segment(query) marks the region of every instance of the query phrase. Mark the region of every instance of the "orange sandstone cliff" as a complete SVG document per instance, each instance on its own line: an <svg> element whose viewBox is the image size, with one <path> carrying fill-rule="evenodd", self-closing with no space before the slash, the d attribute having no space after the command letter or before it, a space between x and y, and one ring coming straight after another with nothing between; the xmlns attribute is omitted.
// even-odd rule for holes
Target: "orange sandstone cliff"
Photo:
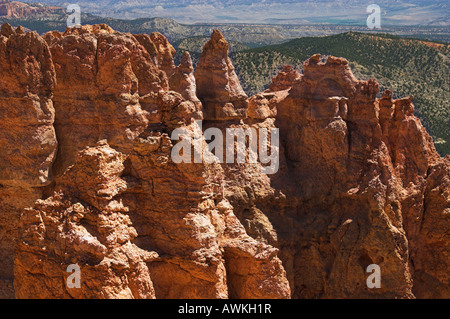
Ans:
<svg viewBox="0 0 450 319"><path fill-rule="evenodd" d="M31 5L26 3L16 1L4 0L0 0L0 17L20 19L29 18L29 17L44 18L50 16L60 16L65 14L65 10L61 7L51 6L47 6L37 3Z"/></svg>
<svg viewBox="0 0 450 319"><path fill-rule="evenodd" d="M39 35L34 32L25 33L4 24L0 37L0 264L0 298L416 298L450 298L450 237L450 157L440 158L431 139L414 113L413 97L395 100L388 89L378 99L379 87L376 80L360 81L354 77L346 59L316 55L305 61L303 75L287 66L274 78L268 90L248 98L243 91L228 55L228 44L219 31L214 31L195 70L187 52L178 67L173 62L174 49L161 34L137 35L119 33L104 25L87 26ZM265 174L261 162L226 164L217 161L175 164L170 155L175 143L169 136L178 127L192 133L199 129L194 120L203 120L203 130L214 127L226 132L227 128L280 129L279 168L275 175ZM381 267L381 289L368 289L366 268L373 263ZM81 270L81 288L67 287L67 266L77 264ZM204 146L208 141L202 136L199 141Z"/></svg>

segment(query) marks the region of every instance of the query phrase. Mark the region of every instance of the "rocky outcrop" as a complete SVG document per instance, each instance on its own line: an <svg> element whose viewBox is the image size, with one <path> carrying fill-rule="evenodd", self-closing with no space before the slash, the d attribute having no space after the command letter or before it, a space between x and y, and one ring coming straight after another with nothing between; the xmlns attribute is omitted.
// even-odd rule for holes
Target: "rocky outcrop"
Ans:
<svg viewBox="0 0 450 319"><path fill-rule="evenodd" d="M247 107L248 102L247 97L240 84L229 56L229 45L219 30L214 30L210 40L205 45L197 67L195 71L195 77L197 84L197 95L203 103L205 119L212 120L241 119L246 117Z"/></svg>
<svg viewBox="0 0 450 319"><path fill-rule="evenodd" d="M190 54L186 51L183 55L180 65L176 67L169 79L169 83L170 89L175 91L181 94L184 99L198 103L200 102L196 94L197 90L196 81L194 75L194 69L192 61Z"/></svg>
<svg viewBox="0 0 450 319"><path fill-rule="evenodd" d="M277 257L277 249L255 240L248 235L233 212L233 208L223 196L221 191L224 174L220 164L175 164L170 160L171 142L167 135L157 135L137 140L135 148L129 158L129 179L134 182L124 196L124 203L130 206L130 215L140 236L137 244L147 249L156 249L163 258L149 265L158 298L288 298L291 292L281 262ZM185 128L193 134L197 128L194 124Z"/></svg>
<svg viewBox="0 0 450 319"><path fill-rule="evenodd" d="M19 36L6 24L2 30L4 47L2 77L2 98L20 112L22 99L33 100L35 109L23 124L5 105L2 109L11 128L2 133L3 150L17 150L1 159L5 161L0 191L2 262L2 280L0 290L3 297L35 298L290 298L290 288L276 248L251 238L234 214L232 207L219 190L223 174L219 164L174 164L171 159L172 142L167 134L176 128L195 129L194 119L202 119L201 102L196 98L192 64L187 54L180 66L174 68L170 83L179 93L169 90L168 65L163 66L165 41L158 35L149 39L156 42L157 56L153 55L134 36L115 32L106 25L86 26L46 34L43 39L34 33ZM70 273L66 270L76 264L81 270L81 288L70 288L67 283ZM12 48L23 47L31 42L30 51L23 50L24 59L12 59ZM10 134L27 137L22 151ZM47 102L47 109L41 110L38 97ZM48 142L47 125L51 129L53 140ZM17 154L18 158L11 162L12 154ZM28 71L22 80L21 70ZM23 161L29 157L37 162ZM47 118L42 115L45 111L51 116ZM56 157L56 139L59 145ZM14 268L14 290L12 283Z"/></svg>
<svg viewBox="0 0 450 319"><path fill-rule="evenodd" d="M289 89L300 80L301 76L302 75L291 66L287 65L285 65L279 73L273 78L268 90L272 92L281 91L283 91Z"/></svg>
<svg viewBox="0 0 450 319"><path fill-rule="evenodd" d="M412 97L393 101L391 91L385 92L380 100L376 98L379 89L375 80L359 81L354 77L345 59L330 57L324 62L317 54L304 63L304 73L301 78L293 77L292 87L282 86L275 94L276 124L280 129L281 142L287 166L279 175L272 177L271 185L286 195L289 205L284 207L285 201L268 206L261 203L256 206L273 222L283 206L283 214L302 232L292 233L281 232L278 241L282 259L288 273L294 298L374 297L403 298L449 297L448 279L445 270L449 268L448 249L448 211L448 160L439 157L429 136L413 113ZM378 264L383 272L381 289L369 290L366 285L366 267L371 264ZM423 230L424 224L447 225ZM281 222L274 222L274 229L282 228ZM432 259L430 250L438 255ZM429 235L428 240L423 237L425 232Z"/></svg>
<svg viewBox="0 0 450 319"><path fill-rule="evenodd" d="M49 46L56 71L57 85L55 86L53 99L56 111L55 128L57 132L60 152L67 155L58 158L54 166L57 175L61 175L72 164L78 152L88 146L94 146L99 140L107 139L111 146L121 151L130 150L134 139L142 133L150 122L159 122L156 102L157 96L160 92L168 89L167 76L155 66L151 57L144 47L130 34L119 34L105 25L68 29L65 33L53 32L47 33L44 37ZM62 132L72 132L66 135Z"/></svg>
<svg viewBox="0 0 450 319"><path fill-rule="evenodd" d="M359 81L354 77L346 60L330 56L324 63L318 54L304 63L304 74L300 81L292 87L286 99L278 104L277 120L280 124L280 133L287 160L292 168L287 171L295 181L294 189L286 189L286 193L296 198L298 202L294 209L298 215L297 221L302 232L288 239L298 243L309 243L298 249L290 246L289 251L295 250L290 262L294 270L302 267L303 271L296 273L292 279L295 297L303 298L332 297L393 297L408 298L412 296L412 283L408 252L407 238L402 225L400 199L400 189L386 146L383 142L378 116L377 84L374 80ZM371 264L377 264L386 271L381 289L369 290L366 285L366 268Z"/></svg>
<svg viewBox="0 0 450 319"><path fill-rule="evenodd" d="M52 165L56 157L57 143L54 127L55 112L52 96L56 78L50 52L44 40L35 32L25 34L17 33L8 25L3 25L0 34L0 121L2 125L0 132L0 298L11 297L14 293L12 281L13 276L14 246L16 241L20 236L18 229L19 216L22 209L30 206L43 195L43 188L51 183L53 179Z"/></svg>
<svg viewBox="0 0 450 319"><path fill-rule="evenodd" d="M156 57L157 65L161 70L165 72L168 77L170 78L175 70L175 66L174 62L173 57L176 52L174 48L164 36L161 33L155 32L150 35L150 38L156 49Z"/></svg>
<svg viewBox="0 0 450 319"><path fill-rule="evenodd" d="M123 163L125 156L111 148L104 141L98 147L86 149L78 153L75 164L68 169L62 177L53 195L45 200L38 200L32 208L26 209L21 218L22 235L18 244L15 261L15 293L17 298L155 298L155 293L148 268L146 263L153 261L159 256L156 252L139 249L133 242L137 234L127 213L128 209L121 201L113 200L115 196L126 189L126 182L119 177L124 168ZM78 288L70 289L66 282L71 274L66 271L71 264L80 267L82 285Z"/></svg>
<svg viewBox="0 0 450 319"><path fill-rule="evenodd" d="M260 173L259 165L247 165L224 164L228 189L226 195L247 232L262 242L270 243L280 249L280 256L288 276L293 298L445 298L450 295L446 271L448 267L448 220L449 191L448 158L441 159L435 150L431 139L415 116L411 97L393 100L391 91L385 91L380 99L376 98L380 88L375 80L359 81L353 75L346 59L316 55L304 62L304 74L300 75L286 66L273 81L270 89L249 98L248 117L240 125L232 121L212 122L207 127L219 126L224 131L230 127L251 128L280 128L280 168L277 174L267 176ZM367 267L373 263L381 267L381 289L368 289L366 282L368 276ZM434 223L444 226L431 229Z"/></svg>
<svg viewBox="0 0 450 319"><path fill-rule="evenodd" d="M0 155L0 180L3 185L32 187L46 185L52 180L52 163L55 156L57 144L53 126L55 115L52 98L52 93L55 86L55 72L50 52L44 40L36 33L18 34L7 25L3 25L0 37L0 68L1 116L3 129L0 134L0 138L4 151ZM18 46L24 50L17 51Z"/></svg>
<svg viewBox="0 0 450 319"><path fill-rule="evenodd" d="M177 67L173 61L173 48L161 34L135 35L116 32L105 25L85 26L39 36L3 25L0 38L0 116L4 125L0 132L0 297L21 298L429 298L449 298L449 251L450 157L441 158L434 148L433 142L414 113L413 97L394 99L391 90L383 91L380 99L377 80L360 81L353 76L347 59L314 55L304 63L303 75L286 65L274 79L267 90L249 98L243 92L228 55L228 45L219 31L214 31L195 72L188 52ZM276 154L277 169L268 171L264 160L227 163L218 159L226 154L226 147L209 150L204 133L210 128L219 129L225 137L229 128L268 133L267 148ZM172 152L191 136L209 161L195 161L200 149L183 150L183 162L175 161ZM381 271L381 288L367 288L367 266L377 264ZM77 265L81 272L80 288L71 288L69 267ZM182 133L178 142L170 137L173 132ZM272 139L278 132L280 144ZM235 139L231 146L241 147Z"/></svg>

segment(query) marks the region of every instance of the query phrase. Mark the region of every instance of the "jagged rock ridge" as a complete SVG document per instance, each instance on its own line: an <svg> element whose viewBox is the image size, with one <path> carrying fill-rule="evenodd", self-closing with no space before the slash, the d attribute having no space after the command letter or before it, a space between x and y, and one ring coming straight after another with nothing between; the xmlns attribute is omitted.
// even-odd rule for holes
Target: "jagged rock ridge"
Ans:
<svg viewBox="0 0 450 319"><path fill-rule="evenodd" d="M449 249L450 157L440 158L431 139L415 115L411 97L393 101L391 92L385 91L381 99L376 98L379 88L376 80L357 81L344 58L314 56L305 62L303 75L286 65L267 90L249 98L243 92L228 56L228 44L219 31L214 31L195 71L188 53L178 67L173 64L173 47L161 34L137 35L118 33L104 24L48 33L42 37L3 25L0 37L0 116L4 124L0 131L0 297L26 298L378 298L449 297ZM198 128L194 120L202 120L206 128L263 128L280 130L280 168L274 176L261 173L262 164L173 163L171 132L178 127L194 133ZM382 268L382 289L368 289L365 283L367 266L376 263ZM78 263L83 274L81 289L67 288L67 266Z"/></svg>

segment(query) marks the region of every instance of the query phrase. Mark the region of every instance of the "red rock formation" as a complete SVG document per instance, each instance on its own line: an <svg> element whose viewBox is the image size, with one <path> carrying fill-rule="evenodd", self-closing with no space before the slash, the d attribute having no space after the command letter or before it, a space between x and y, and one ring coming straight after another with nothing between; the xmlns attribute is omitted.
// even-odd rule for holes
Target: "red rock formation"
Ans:
<svg viewBox="0 0 450 319"><path fill-rule="evenodd" d="M195 76L197 84L197 95L203 103L205 119L217 120L236 119L246 118L247 108L247 97L240 84L231 61L228 56L229 52L229 45L219 30L214 30L210 40L205 45L197 67L195 71Z"/></svg>
<svg viewBox="0 0 450 319"><path fill-rule="evenodd" d="M300 80L301 76L302 75L291 66L287 65L285 65L281 71L273 78L271 83L269 87L269 91L281 91L289 89L296 83Z"/></svg>
<svg viewBox="0 0 450 319"><path fill-rule="evenodd" d="M258 174L258 167L225 164L226 182L230 187L226 195L247 232L262 242L267 242L279 248L281 258L289 279L293 298L426 298L430 297L445 298L449 297L448 274L449 265L448 250L449 237L445 230L448 226L449 184L448 159L441 159L435 150L431 139L413 113L412 97L392 101L392 92L386 91L381 99L377 99L378 85L375 80L359 81L353 76L346 59L330 57L324 62L317 54L304 63L304 76L294 75L287 81L287 67L273 81L272 88L249 99L248 119L238 127L279 127L281 136L280 169L276 175L267 176ZM381 266L382 289L368 289L366 268L372 263ZM237 125L225 121L218 126L224 130ZM430 225L446 225L434 229Z"/></svg>
<svg viewBox="0 0 450 319"><path fill-rule="evenodd" d="M150 55L155 65L158 65L158 49L157 49L155 44L152 40L150 36L151 35L143 34L137 34L139 35L134 35L134 36Z"/></svg>
<svg viewBox="0 0 450 319"><path fill-rule="evenodd" d="M150 35L150 38L154 45L156 49L156 53L157 66L166 73L169 78L175 70L175 65L173 60L173 56L176 51L166 38L162 34L155 32Z"/></svg>
<svg viewBox="0 0 450 319"><path fill-rule="evenodd" d="M170 116L174 115L178 118L186 118L188 123L191 117L199 120L203 118L202 107L201 103L196 94L196 84L193 72L194 70L191 57L189 53L185 52L180 65L176 67L173 60L173 56L175 52L174 48L170 44L165 37L158 33L154 33L150 35L135 35L136 38L152 57L155 64L168 78L169 89L180 94L185 101L178 106L176 111L172 112ZM175 127L178 125L175 122Z"/></svg>
<svg viewBox="0 0 450 319"><path fill-rule="evenodd" d="M196 94L196 83L194 75L194 69L192 61L190 54L186 51L183 55L180 65L175 69L172 75L169 79L169 83L170 89L174 90L182 95L184 99L197 102L200 102Z"/></svg>
<svg viewBox="0 0 450 319"><path fill-rule="evenodd" d="M0 69L1 115L3 128L0 134L4 149L9 151L0 153L0 182L5 185L43 186L51 181L51 168L56 149L56 140L53 125L55 115L53 106L52 93L55 83L55 72L48 47L45 42L37 33L17 34L7 25L3 25L0 37ZM20 52L17 47L23 48ZM15 107L10 107L11 103Z"/></svg>
<svg viewBox="0 0 450 319"><path fill-rule="evenodd" d="M128 208L113 198L126 189L126 182L119 177L124 170L123 161L126 157L110 147L103 141L98 147L86 149L78 153L75 164L66 171L52 196L44 200L38 200L33 208L26 209L21 218L22 235L17 247L15 262L15 292L17 298L156 298L147 263L158 258L157 253L140 249L133 242L137 234L128 215ZM82 284L80 288L70 289L66 282L70 274L66 269L74 263L80 267Z"/></svg>
<svg viewBox="0 0 450 319"><path fill-rule="evenodd" d="M60 152L68 155L59 158L55 165L57 175L61 174L73 161L77 152L87 146L94 146L99 140L107 139L110 145L121 151L131 148L134 139L144 131L149 121L159 122L156 105L144 101L146 96L156 94L160 91L167 90L167 78L154 64L149 54L131 34L117 34L104 24L99 26L84 26L80 28L69 28L65 33L51 32L43 36L49 45L56 71L57 81L53 99L56 111L55 128L59 136ZM68 130L72 134L62 134Z"/></svg>
<svg viewBox="0 0 450 319"><path fill-rule="evenodd" d="M20 96L30 91L44 95L55 105L56 119L50 118L51 129L55 128L59 146L58 157L36 158L36 163L28 164L20 159L14 165L26 164L31 178L10 178L13 188L2 186L0 193L0 208L8 214L1 222L6 225L12 217L16 230L5 226L2 239L3 269L7 280L0 285L1 294L11 297L12 262L14 258L14 285L16 298L289 298L290 290L281 261L277 257L277 249L249 237L219 190L223 172L218 164L174 164L170 157L172 143L165 132L181 126L193 131L192 120L203 116L195 95L195 83L188 57L175 69L171 83L181 94L169 90L166 72L154 64L152 56L132 35L117 33L105 25L68 29L64 33L52 32L45 35L45 41L35 34L20 35L38 41L42 48L27 54L30 61L44 61L30 66L17 58L18 65L36 75L16 82L8 68L1 77L6 86L1 96L8 100L18 90ZM66 286L67 266L77 264L81 269L81 289L73 289ZM42 184L33 185L36 173L52 175L39 168L43 165L47 169L55 168L54 183L32 194L31 186L47 185L51 180L41 179ZM18 36L9 27L4 25L2 44ZM28 136L35 125L27 123L18 133ZM5 112L8 121L17 126L17 118ZM10 132L5 132L4 143L11 143ZM45 151L44 144L36 139L40 151ZM14 200L8 198L14 190L19 198ZM6 242L16 239L16 249ZM38 57L32 59L36 51L48 60ZM12 61L7 53L2 62ZM30 145L22 152L35 151ZM34 80L30 86L26 80Z"/></svg>
<svg viewBox="0 0 450 319"><path fill-rule="evenodd" d="M64 15L65 13L64 8L52 6L47 6L36 4L32 5L20 2L14 1L4 0L0 0L0 17L20 19L28 18L33 17L45 17L49 15Z"/></svg>
<svg viewBox="0 0 450 319"><path fill-rule="evenodd" d="M449 216L450 168L450 159L448 155L443 159L437 154L432 139L428 134L418 118L414 116L414 106L412 102L413 96L393 101L394 114L390 123L388 141L391 159L396 175L400 179L402 186L400 199L403 222L409 244L410 262L414 280L413 293L420 298L446 298L450 295L449 274L450 265L448 224L450 220Z"/></svg>
<svg viewBox="0 0 450 319"><path fill-rule="evenodd" d="M305 298L328 297L396 297L400 298L419 297L449 297L448 272L449 267L448 248L449 237L442 228L422 230L423 224L448 225L449 220L446 213L449 202L448 191L448 160L441 159L435 150L431 139L417 118L413 115L414 109L410 98L393 100L391 92L385 92L381 100L377 100L378 84L373 80L364 82L354 79L346 60L330 57L324 63L317 54L304 63L304 77L293 81L287 97L277 102L276 123L279 127L288 169L272 179L272 185L282 191L290 200L290 207L284 209L302 232L294 235L278 236L278 246L281 251L281 257L289 275L294 297ZM378 264L385 273L381 289L368 290L365 284L365 269L370 264ZM273 221L279 210L259 204L259 208ZM426 195L433 188L433 195ZM431 178L430 171L437 172ZM423 237L426 231L429 239Z"/></svg>
<svg viewBox="0 0 450 319"><path fill-rule="evenodd" d="M324 63L317 54L304 63L304 75L299 82L292 87L287 98L278 105L277 123L279 124L287 161L292 163L288 173L295 181L294 188L284 191L298 200L298 204L295 208L300 228L305 231L289 240L299 243L310 243L298 249L289 245L288 250L295 251L294 257L288 257L293 269L304 269L295 274L291 280L295 297L303 298L332 297L389 297L408 298L412 296L412 283L408 260L407 239L402 225L399 187L385 144L382 143L376 96L379 87L374 80L363 82L355 79L346 60L330 57ZM369 290L366 285L366 267L371 264L379 264L382 269L386 269L382 289Z"/></svg>
<svg viewBox="0 0 450 319"><path fill-rule="evenodd" d="M0 38L0 116L4 125L0 132L0 297L35 298L262 298L449 298L449 246L450 158L439 157L428 134L414 114L413 97L395 100L388 90L378 100L379 86L375 80L358 81L344 58L313 56L304 63L304 75L287 66L275 77L268 90L247 99L228 57L228 44L217 30L206 45L196 72L187 53L178 67L173 64L173 48L161 34L135 36L116 32L104 24L48 33L44 38L3 25ZM262 163L174 163L171 156L174 145L168 134L178 128L190 134L200 131L193 120L203 118L202 104L206 113L203 131L213 126L225 133L228 128L280 129L279 170L273 175L263 174ZM381 266L381 289L369 289L366 283L370 263ZM67 287L68 265L79 264L81 271L81 289ZM204 136L197 141L206 147Z"/></svg>
<svg viewBox="0 0 450 319"><path fill-rule="evenodd" d="M52 164L55 159L57 147L57 142L53 125L55 116L52 98L52 92L55 85L55 71L48 46L42 38L35 32L24 34L19 34L6 24L1 27L0 40L0 121L2 129L0 133L0 298L10 297L14 295L12 282L13 274L14 245L16 240L20 235L18 231L18 217L22 208L31 206L38 198L42 197L42 188L53 181Z"/></svg>
<svg viewBox="0 0 450 319"><path fill-rule="evenodd" d="M289 298L290 291L281 262L276 256L278 250L255 240L247 235L243 227L233 213L233 209L225 199L221 198L221 182L224 177L220 164L174 164L170 159L171 141L166 135L158 135L136 140L135 149L129 157L129 178L134 184L124 196L124 203L130 207L130 215L141 238L139 246L149 249L153 247L163 258L150 265L150 270L155 287L157 298ZM194 130L192 125L185 129Z"/></svg>

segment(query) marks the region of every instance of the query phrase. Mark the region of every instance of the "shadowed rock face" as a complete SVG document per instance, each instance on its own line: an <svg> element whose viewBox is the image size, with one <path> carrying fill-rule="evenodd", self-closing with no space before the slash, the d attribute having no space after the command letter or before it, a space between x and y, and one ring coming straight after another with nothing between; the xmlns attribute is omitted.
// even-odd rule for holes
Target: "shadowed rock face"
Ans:
<svg viewBox="0 0 450 319"><path fill-rule="evenodd" d="M247 97L240 84L229 56L229 45L219 30L214 30L210 40L205 45L197 67L195 71L195 76L197 84L197 95L204 104L204 109L205 119L214 120L241 119L246 117L247 105Z"/></svg>
<svg viewBox="0 0 450 319"><path fill-rule="evenodd" d="M137 35L118 33L104 24L39 35L2 26L0 38L0 170L0 297L5 298L422 298L449 298L449 247L450 157L442 158L436 153L431 139L415 115L411 97L395 100L387 89L379 100L377 80L359 81L353 76L346 59L316 55L304 62L304 75L286 65L267 90L247 99L228 57L228 45L219 31L214 31L195 72L189 54L185 54L179 67L173 64L173 48L161 34ZM280 129L280 168L274 176L261 173L262 164L174 163L170 155L175 144L168 136L178 127L193 135L199 129L194 120L204 118L202 130L214 127L226 132L226 128ZM367 267L374 263L381 267L381 289L367 289ZM75 263L81 268L81 288L69 288L67 267ZM206 147L204 136L198 141Z"/></svg>

